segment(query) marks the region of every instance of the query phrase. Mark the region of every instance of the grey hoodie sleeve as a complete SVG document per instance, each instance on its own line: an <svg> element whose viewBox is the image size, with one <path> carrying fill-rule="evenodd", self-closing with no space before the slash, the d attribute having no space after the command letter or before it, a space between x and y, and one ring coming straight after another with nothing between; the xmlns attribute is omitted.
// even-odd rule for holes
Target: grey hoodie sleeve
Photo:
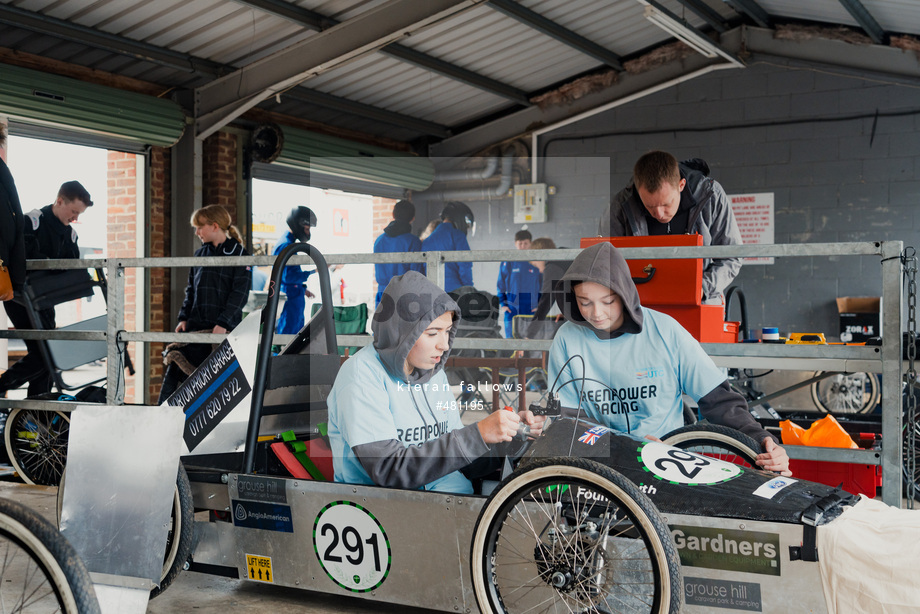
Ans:
<svg viewBox="0 0 920 614"><path fill-rule="evenodd" d="M473 424L453 431L419 446L405 446L396 439L385 440L354 446L352 450L374 483L383 486L410 489L415 489L465 467L480 457L489 452L489 447L482 439L477 426Z"/></svg>
<svg viewBox="0 0 920 614"><path fill-rule="evenodd" d="M748 410L746 401L740 394L732 390L727 380L699 400L699 406L701 415L712 423L727 426L740 431L754 438L763 447L763 440L767 437L772 438L777 444L781 443L779 439L762 428Z"/></svg>
<svg viewBox="0 0 920 614"><path fill-rule="evenodd" d="M709 230L711 237L711 245L739 245L744 244L742 238L725 191L718 182L713 182L713 190L711 208L711 218L709 222ZM718 258L710 261L703 274L703 294L706 299L715 299L720 297L738 274L742 265L740 258Z"/></svg>

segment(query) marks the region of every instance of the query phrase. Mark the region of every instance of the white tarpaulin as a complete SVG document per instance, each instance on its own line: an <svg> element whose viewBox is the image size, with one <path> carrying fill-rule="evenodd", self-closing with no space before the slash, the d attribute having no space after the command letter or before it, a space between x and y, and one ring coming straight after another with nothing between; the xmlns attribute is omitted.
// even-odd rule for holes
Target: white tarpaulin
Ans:
<svg viewBox="0 0 920 614"><path fill-rule="evenodd" d="M820 571L828 614L847 613L886 614L891 613L920 612L920 514L919 510L902 510L862 496L860 501L835 520L817 529L817 542Z"/></svg>

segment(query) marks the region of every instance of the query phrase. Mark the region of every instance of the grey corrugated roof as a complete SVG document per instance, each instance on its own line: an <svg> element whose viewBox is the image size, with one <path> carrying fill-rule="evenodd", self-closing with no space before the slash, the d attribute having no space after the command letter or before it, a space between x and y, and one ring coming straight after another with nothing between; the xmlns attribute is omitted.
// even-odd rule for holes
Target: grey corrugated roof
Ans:
<svg viewBox="0 0 920 614"><path fill-rule="evenodd" d="M259 105L266 109L398 141L409 141L425 136L430 141L521 110L529 98L590 74L610 70L610 64L513 17L499 9L520 7L584 39L624 62L675 39L643 17L643 0L517 0L517 4L495 0L483 3L400 40L397 45L422 56L424 67L383 49L327 71L282 94L280 104L273 96ZM11 0L0 0L0 47L155 83L164 91L199 88L217 77L317 35L321 26L346 21L388 4L386 0ZM744 0L768 17L772 25L798 21L847 26L859 30L863 25L837 0ZM716 20L720 31L744 25L756 26L757 18L721 0L648 0L710 35ZM920 35L920 0L860 0L863 7L887 34ZM447 75L429 65L430 60L446 64ZM312 90L323 96L305 96Z"/></svg>

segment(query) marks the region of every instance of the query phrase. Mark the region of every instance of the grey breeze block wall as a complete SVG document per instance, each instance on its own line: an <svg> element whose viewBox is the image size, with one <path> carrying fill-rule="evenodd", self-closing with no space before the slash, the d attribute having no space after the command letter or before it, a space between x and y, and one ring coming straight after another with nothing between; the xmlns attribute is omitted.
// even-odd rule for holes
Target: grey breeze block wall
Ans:
<svg viewBox="0 0 920 614"><path fill-rule="evenodd" d="M710 164L713 175L729 194L771 192L775 195L775 243L803 243L900 240L907 246L918 246L920 229L920 88L887 81L878 75L841 74L825 68L789 67L774 63L756 63L744 69L717 71L560 129L541 138L540 180L556 186L558 193L550 198L549 222L530 226L533 236L551 236L557 244L577 248L580 237L596 235L598 219L611 195L628 183L635 158L650 149L664 149L681 159L700 156ZM837 296L880 296L880 258L861 257L777 258L773 265L745 265L735 282L746 295L750 329L777 325L782 332L825 332L829 339L838 336ZM473 249L511 248L518 225L513 224L510 198L490 203L470 202L480 227L470 242ZM493 291L498 264L474 266L476 286Z"/></svg>

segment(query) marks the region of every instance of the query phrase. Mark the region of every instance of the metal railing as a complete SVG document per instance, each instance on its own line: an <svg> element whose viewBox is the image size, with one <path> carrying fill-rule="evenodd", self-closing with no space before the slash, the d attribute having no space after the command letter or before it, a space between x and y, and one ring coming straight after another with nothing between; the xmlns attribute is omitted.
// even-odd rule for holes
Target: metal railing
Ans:
<svg viewBox="0 0 920 614"><path fill-rule="evenodd" d="M705 350L719 366L851 372L873 372L882 374L882 449L878 451L796 447L787 449L791 458L882 465L883 499L890 504L899 505L901 500L901 334L890 335L882 345L872 347L815 345L703 344ZM128 268L168 268L202 266L271 266L276 261L274 256L246 256L231 259L223 257L125 258L28 261L28 270L93 268L104 266L109 284L107 327L104 332L74 331L0 331L0 338L104 340L108 344L107 367L107 399L110 404L123 404L124 374L118 357L120 344L161 342L218 343L226 336L208 333L132 332L124 330L124 273ZM825 257L880 256L883 303L882 320L883 330L900 332L902 317L901 251L904 245L899 241L842 243L621 248L626 259L651 258L661 259L748 257ZM425 262L428 277L443 288L444 265L451 262L490 262L532 260L572 260L582 249L527 250L506 249L462 252L446 252L331 254L325 256L328 265ZM517 339L457 339L453 345L458 349L517 350L549 350L552 341ZM76 404L50 401L0 399L0 407L20 407L34 409L70 409ZM339 345L362 346L371 342L368 335L338 335ZM294 256L289 265L313 264L307 256ZM287 343L293 335L275 335L279 343Z"/></svg>

